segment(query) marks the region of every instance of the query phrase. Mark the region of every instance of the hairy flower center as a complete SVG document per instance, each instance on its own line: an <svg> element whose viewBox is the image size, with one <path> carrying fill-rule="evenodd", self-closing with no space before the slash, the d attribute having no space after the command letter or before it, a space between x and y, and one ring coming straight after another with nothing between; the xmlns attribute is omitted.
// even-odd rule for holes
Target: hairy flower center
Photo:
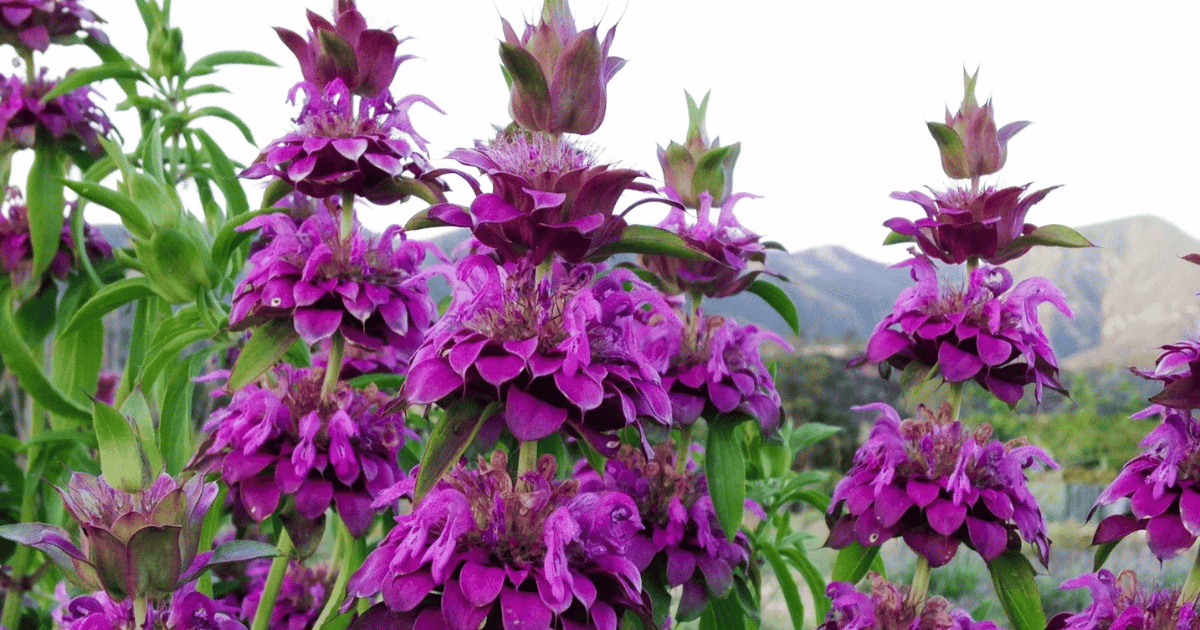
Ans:
<svg viewBox="0 0 1200 630"><path fill-rule="evenodd" d="M566 316L576 297L584 287L587 280L586 276L576 276L553 287L548 287L546 281L537 281L535 270L531 268L512 273L506 280L505 296L498 308L485 308L476 313L469 323L471 328L497 341L521 341L533 338L538 338L538 352L546 354L554 352L562 342L571 336Z"/></svg>
<svg viewBox="0 0 1200 630"><path fill-rule="evenodd" d="M986 444L991 437L992 427L985 423L970 433L964 431L961 422L951 420L951 412L948 404L944 404L937 413L923 406L919 410L917 418L903 420L900 425L900 433L905 438L904 444L909 460L896 469L908 477L926 476L931 480L950 475L957 469L964 445L969 439L978 444ZM970 465L977 462L968 462L967 470L980 467ZM971 472L987 472L975 470Z"/></svg>
<svg viewBox="0 0 1200 630"><path fill-rule="evenodd" d="M595 164L595 160L589 151L564 138L541 133L522 134L518 133L495 139L486 148L487 155L496 164L498 171L515 174L526 179L532 179L542 173L560 173L589 168Z"/></svg>

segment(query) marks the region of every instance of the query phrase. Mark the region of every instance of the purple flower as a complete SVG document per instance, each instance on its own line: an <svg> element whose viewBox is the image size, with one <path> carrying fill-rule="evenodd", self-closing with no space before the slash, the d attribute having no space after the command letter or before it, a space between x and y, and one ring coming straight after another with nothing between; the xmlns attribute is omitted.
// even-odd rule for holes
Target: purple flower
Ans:
<svg viewBox="0 0 1200 630"><path fill-rule="evenodd" d="M308 34L307 40L291 30L275 27L277 34L297 58L305 81L324 89L334 78L340 79L352 93L368 97L377 96L390 86L400 64L413 56L396 57L396 50L401 41L391 31L367 28L366 20L356 7L354 0L335 0L333 24L309 9L307 16L312 29Z"/></svg>
<svg viewBox="0 0 1200 630"><path fill-rule="evenodd" d="M1163 389L1149 399L1154 404L1134 417L1143 417L1166 413L1166 408L1189 410L1200 408L1200 386L1193 376L1200 367L1200 338L1192 338L1161 347L1164 352L1157 358L1154 370L1142 370L1131 368L1132 372L1144 378L1163 382Z"/></svg>
<svg viewBox="0 0 1200 630"><path fill-rule="evenodd" d="M348 344L344 349L343 360L339 379L348 380L367 374L406 374L411 351L402 351L391 345L384 345L376 349L367 348L356 344ZM324 369L328 366L329 351L331 346L331 338L321 342L318 350L312 353L311 358L313 367Z"/></svg>
<svg viewBox="0 0 1200 630"><path fill-rule="evenodd" d="M634 180L646 175L639 171L597 165L591 154L568 139L536 134L503 132L488 144L477 143L475 148L454 150L449 156L466 165L477 167L490 178L494 192L479 195L467 210L454 204L440 204L430 209L429 217L453 226L470 228L475 238L510 262L529 256L537 264L555 253L571 263L583 261L604 246L619 240L627 225L622 214L614 214L616 203L625 191L654 192L652 185Z"/></svg>
<svg viewBox="0 0 1200 630"><path fill-rule="evenodd" d="M665 291L672 294L685 293L693 294L698 293L710 297L725 297L744 291L761 273L776 274L760 267L766 260L764 245L759 242L760 236L746 229L734 218L733 207L741 199L755 196L745 193L729 196L720 210L716 225L711 222L712 198L707 191L701 193L695 224L688 225L686 211L674 206L659 227L679 235L691 248L708 254L711 260L688 260L672 256L654 255L641 255L641 264L661 279ZM677 191L667 187L664 192L674 201L680 201ZM752 262L759 268L748 269Z"/></svg>
<svg viewBox="0 0 1200 630"><path fill-rule="evenodd" d="M684 315L681 326L675 321L665 320L662 325L673 328L678 325L675 334L659 339L650 332L641 336L651 344L647 354L653 356L666 351L666 365L662 372L663 384L671 400L673 423L687 427L700 417L713 418L718 414L740 411L755 417L765 433L777 430L783 413L781 399L768 369L762 360L759 349L763 342L770 341L787 350L792 348L778 334L749 325L743 325L722 315L707 316L698 310Z"/></svg>
<svg viewBox="0 0 1200 630"><path fill-rule="evenodd" d="M516 122L527 130L558 135L562 133L591 134L601 125L606 111L606 85L626 61L608 55L616 29L609 29L602 44L598 38L598 25L578 33L567 0L554 0L546 2L539 25L527 24L520 39L507 20L502 20L505 36L499 51L511 86L510 112Z"/></svg>
<svg viewBox="0 0 1200 630"><path fill-rule="evenodd" d="M629 542L627 556L643 574L658 560L660 566L665 568L665 582L671 588L683 586L677 620L684 621L698 618L706 607L709 597L724 598L733 586L733 570L749 562L748 541L740 531L733 542L728 541L718 522L708 491L706 478L690 466L682 472L677 470L674 446L669 443L655 447L653 459L649 459L638 449L623 444L615 459L608 460L603 477L582 464L576 475L584 492L616 491L629 495L635 503L645 525Z"/></svg>
<svg viewBox="0 0 1200 630"><path fill-rule="evenodd" d="M958 383L973 379L998 398L1012 406L1021 399L1025 384L1035 383L1035 398L1040 404L1044 387L1066 394L1059 380L1057 359L1037 318L1037 306L1047 301L1069 318L1073 315L1061 291L1044 278L1028 278L1013 287L1012 275L1005 268L982 265L972 271L965 287L957 288L940 285L935 267L927 257L917 256L896 266L909 266L916 285L900 292L893 312L878 324L869 340L865 354L851 361L850 366L886 362L901 370L914 361L926 366L936 366L945 382Z"/></svg>
<svg viewBox="0 0 1200 630"><path fill-rule="evenodd" d="M94 104L91 96L95 91L85 86L43 102L42 97L50 92L58 82L46 79L47 69L43 68L32 82L27 84L16 76L8 77L0 76L0 147L31 148L38 142L39 132L44 140L51 139L58 143L66 144L69 135L72 147L81 147L94 156L99 156L103 150L98 138L109 135L113 128L105 113ZM0 16L8 10L0 7Z"/></svg>
<svg viewBox="0 0 1200 630"><path fill-rule="evenodd" d="M94 25L104 21L87 9L77 0L0 0L0 43L8 43L16 48L45 52L51 43L60 44L73 43L79 31L83 31L102 43L108 44L108 37Z"/></svg>
<svg viewBox="0 0 1200 630"><path fill-rule="evenodd" d="M209 435L192 466L201 470L218 471L229 486L237 508L258 523L272 515L285 495L293 497L297 514L310 521L320 518L332 504L355 537L365 534L374 519L373 498L405 476L396 461L396 454L404 440L416 437L404 424L403 411L393 412L392 399L371 386L357 390L341 382L332 400L323 401L320 394L324 373L281 365L268 375L273 384L254 383L234 393L229 405L214 412L203 428Z"/></svg>
<svg viewBox="0 0 1200 630"><path fill-rule="evenodd" d="M826 595L832 599L830 612L818 630L998 630L997 625L989 621L974 621L967 611L960 609L951 609L948 601L940 597L931 597L919 603L909 602L908 589L886 581L876 573L868 573L872 588L870 594L855 590L854 585L844 582L832 582L827 586Z"/></svg>
<svg viewBox="0 0 1200 630"><path fill-rule="evenodd" d="M12 276L14 286L31 281L33 254L27 206L20 204L20 190L11 186L7 191L6 203L0 211L0 270ZM64 221L57 250L49 265L50 274L61 280L65 279L74 265L76 249L69 222ZM85 250L89 257L96 259L112 258L112 249L100 231L91 225L84 224Z"/></svg>
<svg viewBox="0 0 1200 630"><path fill-rule="evenodd" d="M883 224L897 233L914 239L923 252L948 264L960 264L971 259L980 259L993 264L1000 264L1021 256L1031 249L1033 243L1021 238L1032 234L1038 227L1024 221L1029 209L1056 187L1039 190L1022 198L1029 185L999 189L987 187L978 192L965 188L954 188L940 192L931 190L933 197L916 190L907 193L896 191L889 196L894 199L915 202L923 208L928 217L913 222L902 217L892 218Z"/></svg>
<svg viewBox="0 0 1200 630"><path fill-rule="evenodd" d="M937 568L952 560L960 543L966 543L988 562L1019 542L1016 535L1037 546L1042 563L1048 563L1050 543L1041 511L1026 485L1025 468L1059 467L1044 451L1021 440L1005 443L990 439L991 427L985 424L971 432L951 417L948 403L936 414L924 406L919 407L918 418L901 420L896 411L882 402L852 409L859 411L875 410L881 413L867 441L857 450L852 468L834 489L830 512L837 516L826 544L839 549L855 541L865 546L878 546L892 537L902 536L906 544Z"/></svg>
<svg viewBox="0 0 1200 630"><path fill-rule="evenodd" d="M674 191L676 196L672 198L690 208L706 208L713 203L724 206L732 191L733 170L740 152L740 143L721 147L719 138L709 141L705 126L706 109L709 97L707 93L698 107L690 94L685 93L689 112L689 126L685 143L681 145L672 141L666 149L658 147L658 160L663 170L666 187ZM706 202L702 200L705 192L711 199Z"/></svg>
<svg viewBox="0 0 1200 630"><path fill-rule="evenodd" d="M64 585L60 583L55 592L61 606L51 613L58 630L207 630L246 630L245 626L236 619L236 609L196 591L194 583L184 585L170 597L170 601L159 603L151 602L146 613L146 623L140 628L136 628L136 621L131 599L115 603L103 592L68 599Z"/></svg>
<svg viewBox="0 0 1200 630"><path fill-rule="evenodd" d="M1049 620L1046 630L1193 630L1200 621L1194 602L1178 603L1179 591L1167 588L1151 592L1139 588L1136 574L1128 569L1115 576L1105 568L1097 572L1076 577L1063 583L1060 590L1088 588L1092 596L1092 605L1087 609L1074 614L1067 612L1060 613Z"/></svg>
<svg viewBox="0 0 1200 630"><path fill-rule="evenodd" d="M1017 133L1029 125L1028 121L1011 122L997 130L992 104L990 100L981 108L974 94L978 73L969 76L964 70L964 99L959 111L952 115L947 107L944 126L938 123L929 123L930 130L938 144L946 176L957 179L974 178L994 173L1004 166L1007 155L1007 142Z"/></svg>
<svg viewBox="0 0 1200 630"><path fill-rule="evenodd" d="M252 179L272 176L283 180L305 195L321 198L342 194L354 194L379 204L395 203L407 197L410 191L394 181L406 172L419 177L431 168L424 154L426 142L414 129L408 116L408 109L419 101L441 112L431 101L421 95L409 95L395 104L386 90L373 97L361 97L356 115L351 93L340 78L335 78L322 89L311 83L301 83L292 89L289 99L294 102L297 90L303 89L309 97L298 120L298 129L271 143L240 176Z"/></svg>
<svg viewBox="0 0 1200 630"><path fill-rule="evenodd" d="M555 627L597 630L615 630L623 613L628 610L647 617L650 597L643 591L640 571L625 555L633 534L643 526L636 506L630 496L617 492L580 492L577 480L557 480L555 458L544 454L535 468L514 482L507 470L507 456L498 450L489 463L480 459L477 471L457 467L407 515L397 516L396 525L348 582L348 597L372 597L380 593L383 600L357 621L355 628L387 627L408 630L414 628Z"/></svg>
<svg viewBox="0 0 1200 630"><path fill-rule="evenodd" d="M310 345L332 336L336 330L352 342L374 350L388 344L404 357L410 355L421 342L436 313L436 306L429 295L426 277L419 270L431 245L406 239L400 227L389 227L378 240L364 236L361 229L354 229L347 241L340 240L338 223L326 208L298 225L284 214L263 215L248 222L241 229L249 230L261 227L271 230L271 242L250 258L251 268L234 293L230 319L232 330L245 330L272 319L291 318L300 337Z"/></svg>
<svg viewBox="0 0 1200 630"><path fill-rule="evenodd" d="M195 475L182 484L164 473L146 489L134 494L114 489L102 478L74 472L66 489L57 488L68 512L79 524L82 534L80 547L76 547L62 528L42 523L22 523L0 527L0 535L39 549L68 573L76 583L90 590L104 590L115 599L172 592L196 556L203 518L217 495L216 483L205 484L201 475Z"/></svg>
<svg viewBox="0 0 1200 630"><path fill-rule="evenodd" d="M664 424L670 419L670 404L656 369L640 350L636 332L654 311L642 307L661 303L661 295L624 270L616 270L595 280L596 266L586 264L570 267L557 263L541 278L528 260L507 270L484 255L474 255L457 264L453 303L413 357L404 392L409 403L425 404L462 398L504 403L504 410L483 431L495 436L501 422L519 441L538 440L566 427L578 437L585 437L604 452L614 452L616 445L603 435L632 424L640 429L640 416L648 416ZM634 288L626 292L625 282Z"/></svg>
<svg viewBox="0 0 1200 630"><path fill-rule="evenodd" d="M333 577L326 566L307 567L291 559L284 574L282 583L271 618L270 627L275 630L306 630L312 627L320 614L332 589ZM270 570L271 560L258 559L250 562L246 572L250 580L250 593L242 598L241 613L242 619L251 620L257 610Z"/></svg>
<svg viewBox="0 0 1200 630"><path fill-rule="evenodd" d="M1140 444L1147 450L1125 464L1121 471L1096 501L1096 506L1111 504L1125 497L1130 499L1131 513L1108 516L1098 525L1093 540L1094 545L1121 539L1132 532L1145 529L1148 548L1161 560L1171 558L1190 548L1200 533L1200 422L1185 412L1167 408L1165 418Z"/></svg>

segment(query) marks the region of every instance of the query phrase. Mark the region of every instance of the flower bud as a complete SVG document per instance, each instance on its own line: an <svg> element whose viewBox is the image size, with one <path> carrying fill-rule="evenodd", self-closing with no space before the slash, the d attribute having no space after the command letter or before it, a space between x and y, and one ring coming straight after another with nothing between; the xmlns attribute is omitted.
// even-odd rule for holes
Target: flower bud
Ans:
<svg viewBox="0 0 1200 630"><path fill-rule="evenodd" d="M718 138L709 141L705 128L705 119L709 93L704 97L698 107L690 95L685 92L689 113L689 126L686 142L682 145L672 141L666 149L658 148L659 161L663 169L666 185L675 191L686 207L700 208L700 194L707 191L712 197L712 205L721 206L731 193L733 170L740 151L740 143L721 147Z"/></svg>
<svg viewBox="0 0 1200 630"><path fill-rule="evenodd" d="M1004 166L1007 154L1007 144L1010 138L1030 124L1027 120L1010 123L997 130L992 104L990 100L981 108L977 102L974 92L978 74L969 75L964 71L964 99L959 111L952 115L947 108L945 124L933 122L927 123L941 154L944 172L950 177L958 179L975 178L997 172Z"/></svg>

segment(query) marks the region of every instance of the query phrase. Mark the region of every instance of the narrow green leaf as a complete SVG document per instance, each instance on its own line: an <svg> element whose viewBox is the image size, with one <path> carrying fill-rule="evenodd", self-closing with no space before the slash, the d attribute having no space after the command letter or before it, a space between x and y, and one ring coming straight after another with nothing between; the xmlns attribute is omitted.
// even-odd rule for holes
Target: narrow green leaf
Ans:
<svg viewBox="0 0 1200 630"><path fill-rule="evenodd" d="M693 260L713 260L705 253L691 248L678 235L660 228L642 225L632 225L626 228L619 241L603 246L590 256L588 260L596 262L605 260L616 254L650 254L670 256Z"/></svg>
<svg viewBox="0 0 1200 630"><path fill-rule="evenodd" d="M58 250L64 218L64 203L62 178L63 168L61 157L51 146L38 146L35 150L33 162L30 168L25 194L28 208L33 264L30 281L39 284L43 274L48 268Z"/></svg>
<svg viewBox="0 0 1200 630"><path fill-rule="evenodd" d="M707 446L705 454L705 468L710 494L718 520L728 539L732 541L741 524L746 492L746 467L739 430L741 422L750 420L749 415L736 413L722 414L709 423Z"/></svg>
<svg viewBox="0 0 1200 630"><path fill-rule="evenodd" d="M1068 226L1056 224L1040 226L1032 233L1013 240L1005 249L1012 250L1036 245L1066 247L1072 248L1095 247L1087 238Z"/></svg>
<svg viewBox="0 0 1200 630"><path fill-rule="evenodd" d="M165 470L164 461L159 450L154 415L150 407L151 403L141 389L134 389L125 399L118 411L131 421L132 427L140 449L145 456L151 480L155 478Z"/></svg>
<svg viewBox="0 0 1200 630"><path fill-rule="evenodd" d="M745 617L741 610L740 604L736 601L736 594L731 594L724 598L710 598L708 607L700 618L699 630L746 630Z"/></svg>
<svg viewBox="0 0 1200 630"><path fill-rule="evenodd" d="M767 559L776 577L781 592L785 600L795 630L804 630L804 609L798 587L788 567L780 554L770 543L760 542L757 550Z"/></svg>
<svg viewBox="0 0 1200 630"><path fill-rule="evenodd" d="M953 165L954 169L960 173L960 177L969 172L969 167L964 146L961 139L953 128L942 123L928 122L927 126L938 147L944 163Z"/></svg>
<svg viewBox="0 0 1200 630"><path fill-rule="evenodd" d="M64 181L65 186L71 189L83 198L108 208L120 216L125 227L136 237L145 239L150 237L152 233L150 224L146 216L136 203L127 196L96 183L86 182Z"/></svg>
<svg viewBox="0 0 1200 630"><path fill-rule="evenodd" d="M70 335L93 323L100 321L104 315L130 302L143 298L149 297L155 294L149 280L144 277L133 277L121 280L106 286L98 291L77 310L67 326L58 336L62 337Z"/></svg>
<svg viewBox="0 0 1200 630"><path fill-rule="evenodd" d="M216 117L227 121L234 125L241 133L244 139L251 145L256 145L249 127L238 117L228 110L220 107L212 106L195 109L188 117L189 122L201 117Z"/></svg>
<svg viewBox="0 0 1200 630"><path fill-rule="evenodd" d="M194 355L175 366L165 384L161 415L157 434L160 452L163 456L166 472L174 476L181 472L195 452L195 428L192 416L192 402L195 386L193 378L199 374L204 355Z"/></svg>
<svg viewBox="0 0 1200 630"><path fill-rule="evenodd" d="M139 373L139 381L147 388L152 386L167 367L176 360L178 355L187 347L196 342L209 337L216 332L203 325L198 306L190 305L180 310L159 325L147 349L146 359Z"/></svg>
<svg viewBox="0 0 1200 630"><path fill-rule="evenodd" d="M15 452L27 452L31 447L44 444L58 444L62 443L77 444L87 448L96 448L98 444L95 435L92 431L65 430L61 431L49 431L41 434L24 442Z"/></svg>
<svg viewBox="0 0 1200 630"><path fill-rule="evenodd" d="M261 202L260 209L272 208L275 204L284 198L293 191L292 186L282 179L276 179L270 183L264 192Z"/></svg>
<svg viewBox="0 0 1200 630"><path fill-rule="evenodd" d="M1034 578L1035 570L1026 557L1018 551L1006 551L988 563L988 569L992 576L996 594L1008 617L1014 630L1043 630L1046 625L1045 615L1041 605L1040 595Z"/></svg>
<svg viewBox="0 0 1200 630"><path fill-rule="evenodd" d="M814 603L814 619L818 623L824 620L828 614L830 607L830 601L825 592L827 586L823 578L822 573L811 561L798 543L795 547L781 549L780 553L800 572L808 587Z"/></svg>
<svg viewBox="0 0 1200 630"><path fill-rule="evenodd" d="M251 212L247 212L230 217L217 233L213 241L212 250L212 258L218 268L224 268L236 247L242 242L253 237L254 231L239 231L238 228L258 216L280 212L278 208L266 208Z"/></svg>
<svg viewBox="0 0 1200 630"><path fill-rule="evenodd" d="M69 335L57 337L53 349L53 371L52 380L64 393L81 404L87 404L90 395L95 392L102 364L102 354L105 336L103 325L97 321Z"/></svg>
<svg viewBox="0 0 1200 630"><path fill-rule="evenodd" d="M840 427L810 421L806 422L795 428L788 437L790 449L794 452L802 451L824 440L841 431Z"/></svg>
<svg viewBox="0 0 1200 630"><path fill-rule="evenodd" d="M800 326L798 313L795 305L788 294L781 288L774 284L763 280L756 280L747 288L748 292L760 297L782 317L794 334L800 335Z"/></svg>
<svg viewBox="0 0 1200 630"><path fill-rule="evenodd" d="M183 90L182 95L184 99L187 99L195 96L209 94L230 93L230 90L221 86L212 84L206 84L199 86Z"/></svg>
<svg viewBox="0 0 1200 630"><path fill-rule="evenodd" d="M229 64L253 65L271 67L278 67L278 64L263 55L248 51L234 50L232 51L222 51L210 54L200 58L194 63L192 67L201 66L212 67Z"/></svg>
<svg viewBox="0 0 1200 630"><path fill-rule="evenodd" d="M415 484L414 495L414 504L419 502L445 473L457 463L464 452L473 441L483 423L501 410L501 403L493 403L485 407L473 398L463 398L446 405L444 418L434 426L426 445L425 452Z"/></svg>
<svg viewBox="0 0 1200 630"><path fill-rule="evenodd" d="M1119 539L1097 545L1094 557L1093 573L1099 571L1120 541Z"/></svg>
<svg viewBox="0 0 1200 630"><path fill-rule="evenodd" d="M0 291L0 352L6 368L17 377L20 387L51 413L75 420L85 422L90 420L92 414L87 408L72 400L53 385L41 370L39 361L35 361L29 349L22 341L13 319L12 306L12 292L10 287L4 286Z"/></svg>
<svg viewBox="0 0 1200 630"><path fill-rule="evenodd" d="M97 439L101 469L106 480L115 488L131 493L138 492L149 486L152 481L150 465L145 452L130 423L125 416L107 404L95 402L93 406L93 423Z"/></svg>
<svg viewBox="0 0 1200 630"><path fill-rule="evenodd" d="M226 201L227 215L231 217L242 215L249 211L249 203L240 180L234 170L232 163L214 140L204 130L196 129L191 132L199 139L207 154L215 176L214 181L222 193Z"/></svg>
<svg viewBox="0 0 1200 630"><path fill-rule="evenodd" d="M860 543L854 542L838 552L830 581L838 581L856 584L866 573L871 567L879 552L878 546L864 548Z"/></svg>
<svg viewBox="0 0 1200 630"><path fill-rule="evenodd" d="M53 330L56 322L57 310L57 291L47 290L23 301L14 314L14 321L25 344L30 347L35 347L43 341Z"/></svg>
<svg viewBox="0 0 1200 630"><path fill-rule="evenodd" d="M403 384L405 380L405 376L400 374L378 373L372 374L364 374L349 380L348 383L355 388L362 388L368 385L374 384L382 389L399 389Z"/></svg>
<svg viewBox="0 0 1200 630"><path fill-rule="evenodd" d="M277 363L299 336L290 320L273 320L256 329L245 345L234 366L226 387L232 391L238 390L256 379Z"/></svg>
<svg viewBox="0 0 1200 630"><path fill-rule="evenodd" d="M163 167L163 153L162 130L157 118L149 126L145 133L143 140L142 167L145 173L161 185L166 185L166 179Z"/></svg>
<svg viewBox="0 0 1200 630"><path fill-rule="evenodd" d="M107 79L133 79L142 80L143 76L140 71L132 67L126 62L110 62L87 68L76 70L67 74L55 87L42 97L41 101L45 103L56 97L86 85Z"/></svg>
<svg viewBox="0 0 1200 630"><path fill-rule="evenodd" d="M908 243L914 242L916 240L911 236L905 235L891 230L885 238L882 245L886 246L895 244Z"/></svg>
<svg viewBox="0 0 1200 630"><path fill-rule="evenodd" d="M424 229L438 227L446 227L446 224L440 221L430 219L428 213L429 209L427 208L415 213L404 225L404 231L409 232Z"/></svg>

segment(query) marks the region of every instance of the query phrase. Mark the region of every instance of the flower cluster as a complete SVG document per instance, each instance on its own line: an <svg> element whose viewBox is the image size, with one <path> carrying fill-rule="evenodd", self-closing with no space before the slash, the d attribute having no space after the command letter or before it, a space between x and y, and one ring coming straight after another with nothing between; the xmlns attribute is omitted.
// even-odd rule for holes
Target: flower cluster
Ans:
<svg viewBox="0 0 1200 630"><path fill-rule="evenodd" d="M618 269L596 280L594 265L565 266L555 263L543 277L527 260L508 270L482 254L460 262L454 282L454 303L430 331L426 343L414 354L404 392L409 403L424 404L466 397L486 402L504 402L504 412L497 417L519 441L538 440L565 427L608 453L614 450L601 435L630 425L640 426L640 416L648 416L664 424L670 420L670 404L658 374L640 350L635 331L651 312L642 307L662 298L629 273ZM625 282L641 288L626 292Z"/></svg>
<svg viewBox="0 0 1200 630"><path fill-rule="evenodd" d="M911 602L908 596L908 589L888 582L876 573L867 574L872 586L870 594L860 592L851 584L844 582L833 582L828 585L826 593L832 600L832 605L827 617L817 630L998 630L997 625L989 621L974 621L967 611L960 609L951 609L949 604L944 598L934 597L918 602Z"/></svg>
<svg viewBox="0 0 1200 630"><path fill-rule="evenodd" d="M18 49L34 50L45 52L51 44L69 44L81 30L102 43L108 43L107 36L95 25L102 20L76 0L0 0L0 43L7 43Z"/></svg>
<svg viewBox="0 0 1200 630"><path fill-rule="evenodd" d="M0 212L0 264L2 271L12 276L14 284L18 285L31 280L33 257L28 207L18 203L20 192L15 188L9 188L5 206ZM50 274L61 280L66 278L73 267L76 253L75 241L68 222L64 222L57 250L49 265ZM96 259L112 258L112 248L99 230L90 225L84 224L85 251L89 257Z"/></svg>
<svg viewBox="0 0 1200 630"><path fill-rule="evenodd" d="M325 207L298 225L283 213L265 215L248 221L241 229L268 228L272 235L271 242L251 257L251 270L235 290L230 318L232 330L244 330L272 319L291 318L300 337L309 345L328 338L336 331L352 342L373 349L388 345L407 358L422 341L436 314L436 306L429 295L426 277L418 271L431 246L407 239L398 227L389 228L376 242L355 229L346 240L340 239L338 223Z"/></svg>
<svg viewBox="0 0 1200 630"><path fill-rule="evenodd" d="M1077 613L1062 612L1050 619L1045 630L1193 630L1200 621L1195 602L1178 603L1179 591L1172 589L1149 591L1139 588L1136 575L1131 571L1123 571L1116 576L1105 568L1097 572L1080 576L1064 582L1060 588L1064 590L1086 588L1091 591L1092 601L1091 607Z"/></svg>
<svg viewBox="0 0 1200 630"><path fill-rule="evenodd" d="M245 626L238 621L236 608L214 600L196 591L194 583L188 583L174 593L168 603L153 605L147 610L145 623L139 628L136 621L132 600L127 599L117 604L104 592L70 598L61 584L55 593L61 606L53 611L52 616L57 630L246 630Z"/></svg>
<svg viewBox="0 0 1200 630"><path fill-rule="evenodd" d="M396 51L401 41L389 30L369 29L364 18L356 8L353 0L335 0L333 23L309 10L307 16L312 29L308 34L307 40L291 30L276 27L276 33L298 60L304 80L323 89L335 79L339 79L352 93L370 97L376 96L389 87L400 64L412 56L396 57Z"/></svg>
<svg viewBox="0 0 1200 630"><path fill-rule="evenodd" d="M1190 410L1200 408L1200 386L1193 376L1200 368L1200 338L1193 338L1162 346L1163 353L1157 358L1154 370L1143 370L1131 368L1132 372L1147 379L1160 381L1163 385L1162 391L1149 398L1151 402L1156 403L1134 417L1142 417L1167 413L1169 409L1180 410Z"/></svg>
<svg viewBox="0 0 1200 630"><path fill-rule="evenodd" d="M328 400L320 396L324 373L281 365L269 374L274 383L252 383L234 394L229 404L213 413L203 428L209 435L191 466L202 470L219 472L238 508L255 521L262 522L277 510L282 496L293 496L298 515L311 521L320 517L332 504L355 537L363 535L375 519L371 503L378 494L395 484L405 474L396 463L396 454L404 440L416 437L404 424L403 412L392 412L392 399L372 387L357 390L342 382Z"/></svg>
<svg viewBox="0 0 1200 630"><path fill-rule="evenodd" d="M646 616L649 610L648 598L644 601L641 573L625 556L632 537L643 526L633 499L619 492L580 492L577 480L556 481L557 464L552 456L544 455L533 469L514 482L507 469L507 457L498 450L489 463L480 459L477 470L458 467L445 478L407 515L397 517L396 525L348 582L348 597L383 596L380 602L358 620L356 628L389 627L406 629L433 627L465 628L490 627L560 627L613 630L626 610Z"/></svg>
<svg viewBox="0 0 1200 630"><path fill-rule="evenodd" d="M1131 514L1118 514L1107 517L1097 527L1092 544L1100 544L1120 539L1132 532L1145 529L1148 548L1161 560L1171 558L1190 548L1200 533L1200 421L1183 412L1170 409L1165 418L1142 442L1145 452L1129 461L1096 501L1096 506L1111 504L1123 498L1130 498Z"/></svg>
<svg viewBox="0 0 1200 630"><path fill-rule="evenodd" d="M305 630L312 627L319 616L332 589L333 577L325 566L308 567L291 559L283 575L283 579L271 617L270 627L282 630ZM246 571L250 584L249 592L241 600L240 614L243 619L252 620L260 602L272 562L268 558L251 561Z"/></svg>
<svg viewBox="0 0 1200 630"><path fill-rule="evenodd" d="M707 605L709 597L724 598L732 589L734 568L749 562L748 541L741 532L731 543L720 528L707 487L706 478L690 466L682 470L678 469L673 444L667 443L654 448L653 459L649 459L639 450L627 445L622 446L616 458L608 460L603 476L580 465L576 475L583 492L619 491L633 498L645 527L630 539L627 556L643 574L654 565L665 569L666 584L671 588L683 586L677 618L683 622L699 617Z"/></svg>
<svg viewBox="0 0 1200 630"><path fill-rule="evenodd" d="M441 112L429 99L419 95L411 95L394 102L386 90L376 96L360 98L356 112L350 90L340 77L336 77L322 88L306 81L292 88L289 98L294 102L298 90L303 90L309 95L294 131L271 143L240 176L253 179L272 176L285 181L299 192L313 197L324 198L336 195L352 194L380 204L394 203L408 197L409 191L395 182L405 172L419 176L431 169L424 154L426 142L414 129L408 115L411 106L419 101Z"/></svg>
<svg viewBox="0 0 1200 630"><path fill-rule="evenodd" d="M68 136L76 148L80 146L93 156L99 156L103 150L98 138L106 136L113 130L111 122L92 100L94 90L85 86L43 102L43 97L53 89L57 82L46 79L47 69L43 68L32 82L27 83L15 76L0 78L0 149L6 145L21 148L29 148L35 146L39 133L57 143L64 143Z"/></svg>
<svg viewBox="0 0 1200 630"><path fill-rule="evenodd" d="M966 543L988 561L1007 550L1018 534L1037 547L1042 564L1048 563L1050 543L1041 511L1027 486L1024 471L1031 467L1058 467L1048 455L1035 446L991 440L991 427L985 424L971 432L951 417L948 404L935 413L922 405L917 418L902 420L894 409L882 402L853 408L857 411L878 411L880 415L867 441L857 450L852 468L834 489L830 511L836 516L827 545L838 549L856 541L865 546L877 546L894 537L903 537L906 544L936 568L952 560L960 543Z"/></svg>
<svg viewBox="0 0 1200 630"><path fill-rule="evenodd" d="M1059 381L1057 359L1038 320L1037 307L1047 302L1069 317L1074 317L1062 292L1044 278L1027 278L1014 287L1011 274L1002 267L981 266L971 271L966 285L960 289L942 285L931 261L922 255L896 265L909 267L917 285L900 292L893 311L877 325L868 342L866 353L852 361L851 365L886 362L901 370L913 361L926 366L936 366L945 382L958 383L973 379L1002 401L1014 406L1020 400L1025 384L1034 383L1036 401L1041 402L1043 387L1066 393Z"/></svg>
<svg viewBox="0 0 1200 630"><path fill-rule="evenodd" d="M625 191L654 192L653 186L635 180L646 175L640 171L613 168L599 164L588 150L566 138L506 131L488 143L477 143L475 148L454 150L449 156L465 165L477 168L489 177L494 191L477 196L468 210L454 204L441 204L430 209L429 217L449 225L470 228L475 238L509 262L528 257L536 264L555 254L571 264L584 260L605 245L619 240L627 225L622 215L614 213L617 202Z"/></svg>

